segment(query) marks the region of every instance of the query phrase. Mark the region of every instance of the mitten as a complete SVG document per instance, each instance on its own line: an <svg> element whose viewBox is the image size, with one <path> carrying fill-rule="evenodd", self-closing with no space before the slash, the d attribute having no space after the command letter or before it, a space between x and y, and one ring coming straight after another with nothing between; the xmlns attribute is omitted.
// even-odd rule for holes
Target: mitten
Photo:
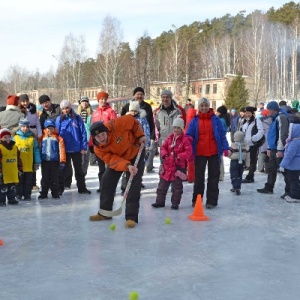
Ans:
<svg viewBox="0 0 300 300"><path fill-rule="evenodd" d="M223 153L225 157L228 157L229 155L229 151L228 150L224 150Z"/></svg>
<svg viewBox="0 0 300 300"><path fill-rule="evenodd" d="M34 167L34 171L40 170L39 169L40 165L39 164L35 164Z"/></svg>

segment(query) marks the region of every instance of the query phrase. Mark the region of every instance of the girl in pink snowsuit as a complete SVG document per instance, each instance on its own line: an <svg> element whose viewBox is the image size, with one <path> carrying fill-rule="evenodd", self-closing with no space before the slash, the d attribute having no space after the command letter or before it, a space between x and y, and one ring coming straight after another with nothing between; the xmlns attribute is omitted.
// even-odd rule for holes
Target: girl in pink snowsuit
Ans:
<svg viewBox="0 0 300 300"><path fill-rule="evenodd" d="M169 135L161 147L160 152L162 162L160 173L160 181L157 190L157 195L156 202L152 204L152 207L158 208L165 207L166 194L171 183L172 183L171 209L178 209L183 191L183 186L182 181L186 179L186 174L187 162L192 159L192 138L183 133L184 125L184 121L180 118L176 118L173 123L173 133Z"/></svg>

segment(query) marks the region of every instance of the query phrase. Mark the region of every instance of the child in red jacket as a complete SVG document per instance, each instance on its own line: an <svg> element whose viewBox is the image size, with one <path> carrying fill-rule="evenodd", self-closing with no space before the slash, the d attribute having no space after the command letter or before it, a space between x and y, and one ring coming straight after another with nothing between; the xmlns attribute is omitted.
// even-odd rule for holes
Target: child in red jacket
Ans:
<svg viewBox="0 0 300 300"><path fill-rule="evenodd" d="M158 208L165 207L166 194L171 183L172 183L171 209L177 210L180 203L183 190L182 180L186 180L186 172L187 162L192 159L192 138L183 133L184 125L184 121L180 118L176 118L173 123L173 133L169 135L161 147L160 152L163 163L161 167L160 176L160 181L157 190L157 195L156 202L152 204L152 207Z"/></svg>

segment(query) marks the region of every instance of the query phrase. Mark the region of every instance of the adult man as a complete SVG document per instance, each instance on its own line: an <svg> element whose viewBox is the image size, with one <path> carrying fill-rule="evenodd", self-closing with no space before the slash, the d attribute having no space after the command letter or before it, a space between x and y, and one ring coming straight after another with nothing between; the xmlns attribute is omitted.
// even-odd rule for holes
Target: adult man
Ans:
<svg viewBox="0 0 300 300"><path fill-rule="evenodd" d="M273 190L276 180L278 167L281 160L283 156L285 143L288 136L289 128L289 123L287 115L285 111L281 109L276 101L272 101L267 104L268 115L272 117L272 122L269 128L267 139L268 148L267 152L267 156L265 162L265 168L268 175L267 179L267 183L265 183L265 187L261 189L256 189L260 193L273 194Z"/></svg>
<svg viewBox="0 0 300 300"><path fill-rule="evenodd" d="M59 135L63 138L65 146L66 154L66 167L62 170L61 170L59 182L60 186L60 196L63 192L65 187L65 181L66 171L70 169L71 163L71 159L72 161L75 173L75 177L77 182L78 193L83 194L92 194L88 189L87 191L85 180L85 176L82 169L82 155L86 154L87 148L87 136L85 128L84 123L81 117L74 112L69 101L67 100L63 100L60 105L61 111L62 109L62 114L55 119L56 127Z"/></svg>
<svg viewBox="0 0 300 300"><path fill-rule="evenodd" d="M11 131L13 130L17 130L20 119L24 117L24 116L20 111L18 107L19 97L15 95L8 95L7 98L7 105L5 110L0 112L0 128L5 128Z"/></svg>
<svg viewBox="0 0 300 300"><path fill-rule="evenodd" d="M174 119L181 116L186 124L186 115L185 111L181 106L177 105L175 101L172 98L172 92L169 90L163 90L161 93L161 98L162 102L160 106L154 111L154 116L156 131L159 135L155 138L159 143L160 147L167 137L171 134L172 130L172 126Z"/></svg>
<svg viewBox="0 0 300 300"><path fill-rule="evenodd" d="M240 117L237 112L235 108L231 109L230 120L230 128L231 142L234 142L233 136L234 134L238 129L238 125Z"/></svg>
<svg viewBox="0 0 300 300"><path fill-rule="evenodd" d="M131 186L127 196L125 216L126 222L126 227L133 228L138 222L139 205L142 177L144 169L144 159L145 151L143 150L137 166L134 166L134 162L138 153L140 143L146 143L146 138L140 124L136 119L129 115L126 115L119 118L112 120L105 125L103 122L97 122L91 125L91 133L95 145L94 150L95 154L103 160L107 166L102 177L100 199L100 209L111 211L113 206L115 191L119 180L123 172L127 173L127 179L129 179L130 174L134 175ZM99 213L90 217L90 221L99 221L106 220L111 218L102 215Z"/></svg>
<svg viewBox="0 0 300 300"><path fill-rule="evenodd" d="M44 129L44 123L46 119L51 119L55 120L61 113L61 110L59 105L57 104L53 104L50 99L48 95L41 95L39 98L39 102L42 106L43 109L41 114L40 117L40 121L42 129Z"/></svg>
<svg viewBox="0 0 300 300"><path fill-rule="evenodd" d="M132 101L138 101L140 105L140 109L142 109L146 111L146 118L148 122L150 130L150 136L151 142L147 152L148 156L147 163L147 172L151 172L153 168L153 160L157 149L157 145L155 141L155 131L152 108L150 104L144 101L144 89L141 87L136 87L133 92L134 97ZM121 113L122 116L129 112L129 107L130 103L128 103L123 106Z"/></svg>
<svg viewBox="0 0 300 300"><path fill-rule="evenodd" d="M187 100L186 106L185 104L184 110L187 112L189 108L194 108L194 104L193 106L192 101L189 97Z"/></svg>

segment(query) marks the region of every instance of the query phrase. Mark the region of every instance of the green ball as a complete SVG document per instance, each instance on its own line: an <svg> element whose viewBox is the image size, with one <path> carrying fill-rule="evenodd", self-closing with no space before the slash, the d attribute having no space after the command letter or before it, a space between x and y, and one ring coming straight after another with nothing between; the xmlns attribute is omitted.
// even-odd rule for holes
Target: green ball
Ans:
<svg viewBox="0 0 300 300"><path fill-rule="evenodd" d="M129 294L129 300L138 300L139 298L139 294L135 291L131 291Z"/></svg>
<svg viewBox="0 0 300 300"><path fill-rule="evenodd" d="M166 218L165 221L166 224L170 224L171 223L171 219L170 218Z"/></svg>
<svg viewBox="0 0 300 300"><path fill-rule="evenodd" d="M116 225L115 224L111 224L110 226L110 230L114 231L116 229Z"/></svg>

